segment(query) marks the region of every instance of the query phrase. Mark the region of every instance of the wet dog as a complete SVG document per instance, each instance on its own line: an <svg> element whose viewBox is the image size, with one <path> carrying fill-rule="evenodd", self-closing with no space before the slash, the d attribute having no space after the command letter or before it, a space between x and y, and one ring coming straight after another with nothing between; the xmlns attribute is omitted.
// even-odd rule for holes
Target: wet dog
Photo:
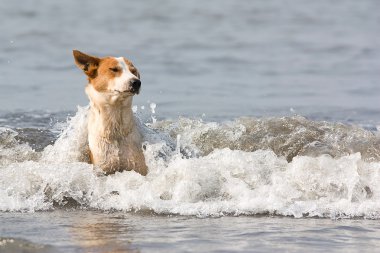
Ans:
<svg viewBox="0 0 380 253"><path fill-rule="evenodd" d="M133 170L143 175L147 175L147 168L142 150L141 135L136 125L132 110L132 99L135 94L139 94L141 85L140 74L131 61L123 57L108 57L100 58L88 55L76 50L73 50L74 59L77 66L84 71L88 78L88 82L85 91L90 101L90 106L88 126L88 140L90 152L90 159L91 163L100 168L107 174L111 174L117 171L129 170Z"/></svg>

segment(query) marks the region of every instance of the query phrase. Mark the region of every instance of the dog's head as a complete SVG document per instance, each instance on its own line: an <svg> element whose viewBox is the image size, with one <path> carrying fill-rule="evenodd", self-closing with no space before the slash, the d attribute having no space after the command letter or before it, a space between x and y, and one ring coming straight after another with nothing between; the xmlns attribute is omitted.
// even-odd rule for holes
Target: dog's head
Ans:
<svg viewBox="0 0 380 253"><path fill-rule="evenodd" d="M112 103L112 102L121 101L136 94L139 94L141 85L140 76L139 72L129 60L123 57L109 57L99 58L85 54L77 50L73 50L74 59L77 66L84 71L88 78L89 83L86 89L87 94L90 96L90 100L94 96L100 97L107 102Z"/></svg>

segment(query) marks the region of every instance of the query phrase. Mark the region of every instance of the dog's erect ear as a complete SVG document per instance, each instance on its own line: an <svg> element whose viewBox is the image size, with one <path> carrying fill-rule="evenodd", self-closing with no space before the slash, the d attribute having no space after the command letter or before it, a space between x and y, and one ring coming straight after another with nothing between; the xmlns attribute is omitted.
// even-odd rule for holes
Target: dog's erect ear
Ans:
<svg viewBox="0 0 380 253"><path fill-rule="evenodd" d="M97 70L100 60L99 58L85 54L77 50L73 50L73 54L75 61L76 65L81 69L82 69L87 76L91 78L95 78L97 74Z"/></svg>

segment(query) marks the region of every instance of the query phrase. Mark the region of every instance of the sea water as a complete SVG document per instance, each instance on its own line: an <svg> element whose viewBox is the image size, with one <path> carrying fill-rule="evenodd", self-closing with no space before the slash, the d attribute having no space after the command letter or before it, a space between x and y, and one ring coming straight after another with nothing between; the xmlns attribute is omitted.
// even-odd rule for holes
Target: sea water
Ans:
<svg viewBox="0 0 380 253"><path fill-rule="evenodd" d="M179 2L133 1L67 1L61 4L36 0L32 1L0 3L0 27L2 34L0 63L0 252L261 252L286 251L373 252L379 247L380 191L380 100L379 79L380 46L378 32L380 6L377 1L344 1L339 4L326 0L307 3L303 1L252 1L245 3L228 0ZM86 147L88 101L84 94L85 76L74 66L71 52L74 48L96 55L122 55L130 58L142 74L142 91L134 100L135 119L144 138L144 153L150 173L145 177L131 171L106 176L85 161L83 151Z"/></svg>
<svg viewBox="0 0 380 253"><path fill-rule="evenodd" d="M328 238L349 231L346 239L353 240L355 232L376 236L376 225L380 215L380 137L378 131L370 131L354 125L309 120L301 116L262 118L241 118L220 123L187 118L152 122L150 117L136 113L136 119L144 138L144 153L150 173L145 177L130 170L106 176L85 161L86 131L88 107L79 107L78 112L65 123L56 123L51 128L38 131L33 128L15 128L1 127L0 132L1 157L0 199L2 245L9 253L13 249L39 252L40 248L47 252L68 251L102 252L122 250L185 251L190 247L195 251L208 251L233 250L250 252L254 247L263 251L277 249L302 250L296 239L291 243L287 242L289 234L277 235L288 230L296 236L305 236L303 243L322 249L342 247L339 240ZM128 229L129 223L137 224L138 236ZM30 140L40 140L32 149ZM224 241L226 237L233 237L234 243ZM257 237L270 245L264 245L256 241ZM313 238L320 233L324 233L321 239ZM150 120L145 125L142 118ZM158 238L149 233L159 233ZM53 233L53 239L45 233ZM171 238L170 233L180 238ZM16 115L8 116L12 121ZM270 243L278 237L276 244Z"/></svg>

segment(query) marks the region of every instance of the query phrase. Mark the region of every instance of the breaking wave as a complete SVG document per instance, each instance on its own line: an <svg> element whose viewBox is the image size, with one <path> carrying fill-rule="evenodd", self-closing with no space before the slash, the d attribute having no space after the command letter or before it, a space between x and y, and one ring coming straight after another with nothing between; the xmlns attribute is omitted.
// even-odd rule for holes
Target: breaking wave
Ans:
<svg viewBox="0 0 380 253"><path fill-rule="evenodd" d="M159 214L171 214L205 216L238 215L282 215L298 217L328 217L332 218L351 217L380 218L380 132L342 124L312 121L300 116L277 118L240 118L233 121L221 123L207 122L197 119L182 118L172 121L166 120L140 125L145 139L144 145L149 174L145 177L131 171L105 176L85 162L87 108L79 108L77 114L61 126L59 136L52 131L39 131L24 129L0 128L0 211L36 211L67 207L89 209L152 212Z"/></svg>

